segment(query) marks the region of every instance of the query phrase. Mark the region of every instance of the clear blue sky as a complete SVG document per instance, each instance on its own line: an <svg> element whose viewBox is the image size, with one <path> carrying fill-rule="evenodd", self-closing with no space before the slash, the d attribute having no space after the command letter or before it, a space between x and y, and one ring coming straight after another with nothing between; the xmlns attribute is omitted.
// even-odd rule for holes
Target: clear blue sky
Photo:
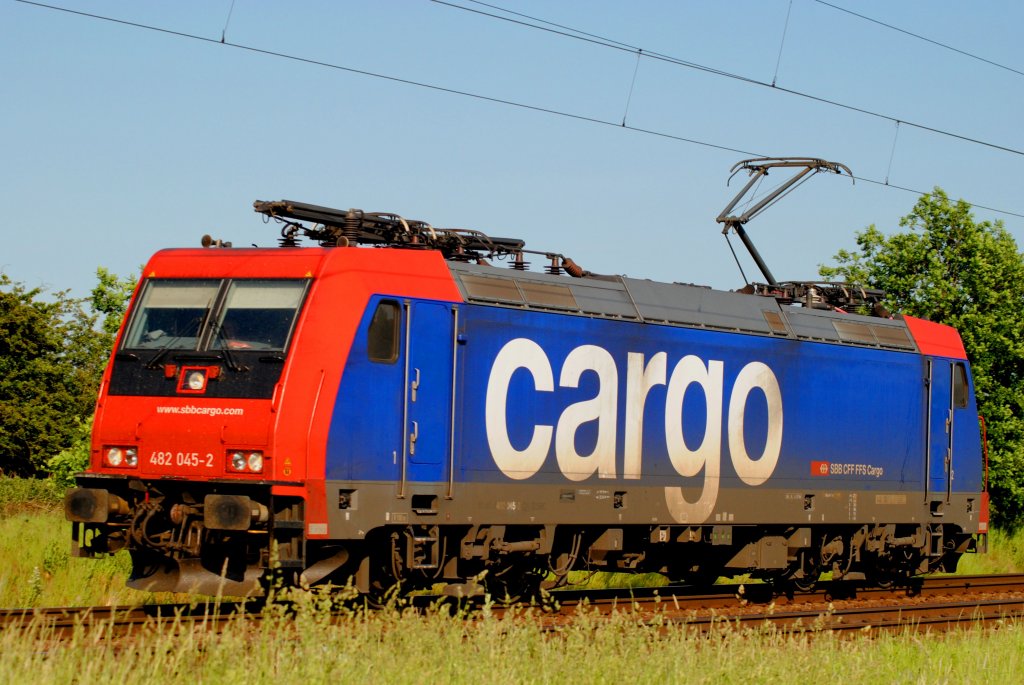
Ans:
<svg viewBox="0 0 1024 685"><path fill-rule="evenodd" d="M219 43L232 0L164 2L53 0L55 5L209 38L205 42L0 0L3 162L0 168L3 234L0 269L28 285L88 293L99 264L126 275L163 246L197 246L204 232L241 244L272 245L278 233L251 210L252 200L292 199L344 208L354 207L525 239L529 248L564 252L592 271L735 288L743 283L714 219L746 178L726 184L729 168L747 155L469 98L256 53ZM889 169L895 128L893 122L679 66L618 51L422 0L272 2L236 0L225 37L233 43L613 122L621 122L636 69L626 124L758 154L820 157L849 165L856 175L925 191L940 185L952 196L1024 215L1021 181L1024 157L903 125ZM1024 76L957 54L810 0L793 0L781 60L778 55L790 0L645 2L493 0L493 4L642 48L917 123L1021 151ZM807 279L870 223L889 233L917 200L912 193L820 174L747 227L771 268L780 279ZM1019 46L1024 4L1017 2L834 0L836 4L1024 72ZM1019 242L1024 240L1024 219L977 208L977 219L1002 219ZM747 277L761 278L747 260Z"/></svg>

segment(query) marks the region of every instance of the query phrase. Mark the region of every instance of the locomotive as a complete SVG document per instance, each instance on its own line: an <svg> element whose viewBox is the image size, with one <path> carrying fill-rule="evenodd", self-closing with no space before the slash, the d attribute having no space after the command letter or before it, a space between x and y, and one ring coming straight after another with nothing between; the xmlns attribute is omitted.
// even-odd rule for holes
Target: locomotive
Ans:
<svg viewBox="0 0 1024 685"><path fill-rule="evenodd" d="M279 247L237 248L205 236L202 248L160 250L146 264L103 377L96 408L90 465L64 499L74 556L93 557L128 550L132 561L131 588L236 595L259 594L273 578L293 585L352 584L363 594L443 585L446 593L521 597L564 582L572 570L660 573L675 581L706 583L737 573L811 589L823 574L882 586L935 570L954 570L962 553L984 551L989 516L981 436L968 360L957 331L941 324L883 311L878 292L834 284L769 281L736 291L589 273L563 254L527 250L523 241L465 229L443 229L392 214L335 209L292 201L255 202L255 211L282 224ZM718 220L741 235L748 216L725 216ZM760 176L774 163L748 159L744 168ZM530 270L527 259L544 259L544 271Z"/></svg>

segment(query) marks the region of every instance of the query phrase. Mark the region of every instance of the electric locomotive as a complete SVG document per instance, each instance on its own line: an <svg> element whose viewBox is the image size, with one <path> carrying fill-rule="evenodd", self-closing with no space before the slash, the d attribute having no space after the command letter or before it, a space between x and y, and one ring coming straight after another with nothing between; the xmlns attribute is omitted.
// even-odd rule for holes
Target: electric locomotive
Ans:
<svg viewBox="0 0 1024 685"><path fill-rule="evenodd" d="M444 584L447 593L524 596L579 569L661 573L674 580L705 582L740 573L810 589L822 574L885 585L934 570L953 570L961 553L984 550L988 518L980 432L969 362L954 328L883 311L879 293L830 283L778 283L764 267L767 282L729 293L698 286L592 274L562 254L526 250L524 242L351 209L347 211L289 201L255 202L255 211L283 223L279 247L241 249L204 237L204 248L160 250L146 265L116 343L97 401L90 466L64 500L75 556L92 557L127 550L132 558L132 588L244 595L259 593L273 577L297 585L353 583L364 594ZM720 219L752 248L730 206ZM752 159L744 169L763 174L773 163ZM528 270L527 258L546 260L544 272Z"/></svg>

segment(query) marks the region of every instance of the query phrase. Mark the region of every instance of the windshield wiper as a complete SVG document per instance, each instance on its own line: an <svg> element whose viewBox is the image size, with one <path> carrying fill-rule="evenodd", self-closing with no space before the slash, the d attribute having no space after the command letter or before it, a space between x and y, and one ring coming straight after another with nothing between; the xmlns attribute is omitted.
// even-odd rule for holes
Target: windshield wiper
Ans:
<svg viewBox="0 0 1024 685"><path fill-rule="evenodd" d="M183 334L175 337L171 340L155 354L145 366L146 369L156 369L160 362L167 354L181 339L185 337Z"/></svg>
<svg viewBox="0 0 1024 685"><path fill-rule="evenodd" d="M158 366L160 362L176 344L186 336L185 331L173 338L160 349L154 357L150 359L145 366L146 369L154 369ZM202 317L197 317L190 322L190 326L184 330L188 332L194 324L196 327L196 332L198 335L198 327L202 320Z"/></svg>
<svg viewBox="0 0 1024 685"><path fill-rule="evenodd" d="M223 334L223 324L216 322L212 323L213 335L213 342L221 341L221 346L220 350L225 363L230 370L237 372L241 372L248 371L248 368L238 363L230 349L230 342Z"/></svg>

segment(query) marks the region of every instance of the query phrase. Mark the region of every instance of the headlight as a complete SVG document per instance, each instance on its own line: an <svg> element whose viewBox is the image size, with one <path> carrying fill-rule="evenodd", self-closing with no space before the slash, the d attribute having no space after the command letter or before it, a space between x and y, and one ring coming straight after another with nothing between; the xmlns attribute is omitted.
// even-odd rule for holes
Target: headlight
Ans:
<svg viewBox="0 0 1024 685"><path fill-rule="evenodd" d="M109 446L104 448L103 453L103 462L105 466L116 468L137 468L138 464L138 457L137 448L133 447L115 446Z"/></svg>
<svg viewBox="0 0 1024 685"><path fill-rule="evenodd" d="M201 371L190 371L187 376L186 384L189 390L196 391L201 391L204 389L206 382L206 374Z"/></svg>
<svg viewBox="0 0 1024 685"><path fill-rule="evenodd" d="M247 464L250 471L257 473L261 473L263 469L263 455L259 452L253 452L248 455Z"/></svg>
<svg viewBox="0 0 1024 685"><path fill-rule="evenodd" d="M229 471L240 473L252 473L257 474L262 473L264 466L264 456L262 451L256 451L244 452L239 450L235 450L227 453L227 466Z"/></svg>

